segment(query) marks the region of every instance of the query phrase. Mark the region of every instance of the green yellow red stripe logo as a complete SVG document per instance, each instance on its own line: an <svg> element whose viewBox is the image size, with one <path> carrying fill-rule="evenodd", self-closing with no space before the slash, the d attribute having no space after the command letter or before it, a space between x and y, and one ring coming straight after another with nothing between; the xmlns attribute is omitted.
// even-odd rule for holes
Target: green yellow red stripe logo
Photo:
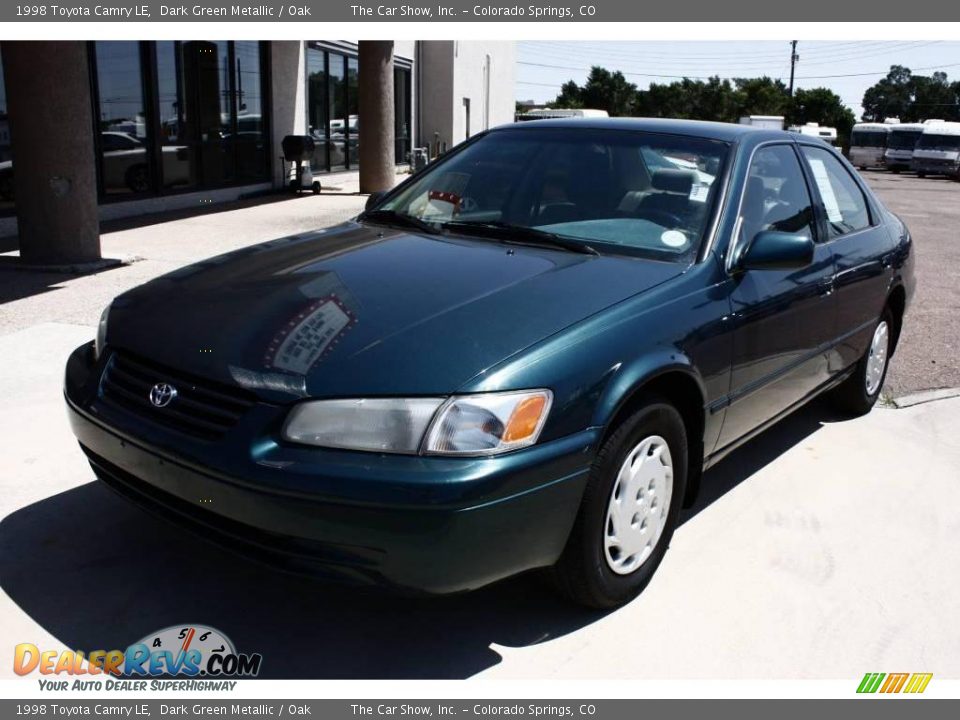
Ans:
<svg viewBox="0 0 960 720"><path fill-rule="evenodd" d="M917 694L924 692L932 677L932 673L875 673L867 672L863 677L856 692L862 694L871 694L875 693L888 694L902 693Z"/></svg>

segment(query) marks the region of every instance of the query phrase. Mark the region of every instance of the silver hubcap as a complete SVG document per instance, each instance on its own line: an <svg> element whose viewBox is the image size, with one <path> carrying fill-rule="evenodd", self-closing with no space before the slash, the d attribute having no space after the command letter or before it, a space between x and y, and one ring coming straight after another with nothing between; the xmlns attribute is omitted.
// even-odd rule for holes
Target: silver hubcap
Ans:
<svg viewBox="0 0 960 720"><path fill-rule="evenodd" d="M877 392L882 381L888 357L889 329L887 322L882 320L877 327L872 339L867 360L865 382L867 394L871 396Z"/></svg>
<svg viewBox="0 0 960 720"><path fill-rule="evenodd" d="M604 533L604 547L607 564L614 573L625 575L634 572L647 560L655 549L665 527L670 506L673 486L673 467L669 446L661 436L651 436L644 439L628 453L615 481L609 502Z"/></svg>

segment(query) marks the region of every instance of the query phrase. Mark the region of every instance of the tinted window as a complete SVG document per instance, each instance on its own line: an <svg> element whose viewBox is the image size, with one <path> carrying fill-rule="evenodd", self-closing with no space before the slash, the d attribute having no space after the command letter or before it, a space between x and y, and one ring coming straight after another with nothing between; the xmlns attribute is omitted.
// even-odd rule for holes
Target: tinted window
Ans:
<svg viewBox="0 0 960 720"><path fill-rule="evenodd" d="M590 244L599 251L649 256L667 260L683 260L695 255L712 212L728 144L710 140L639 132L545 129L520 129L491 132L442 162L431 165L425 173L383 207L439 225L449 222L497 223L537 229Z"/></svg>
<svg viewBox="0 0 960 720"><path fill-rule="evenodd" d="M921 131L891 131L888 141L888 147L894 149L913 149L921 135Z"/></svg>
<svg viewBox="0 0 960 720"><path fill-rule="evenodd" d="M831 238L868 227L870 223L869 210L863 193L857 183L838 159L827 150L805 146L803 152L808 162L824 206L828 222L829 233Z"/></svg>
<svg viewBox="0 0 960 720"><path fill-rule="evenodd" d="M925 133L921 135L916 147L919 149L941 150L950 151L960 148L960 135L943 135L937 134Z"/></svg>
<svg viewBox="0 0 960 720"><path fill-rule="evenodd" d="M888 133L883 132L865 131L855 131L852 133L851 146L861 147L884 148L887 144Z"/></svg>
<svg viewBox="0 0 960 720"><path fill-rule="evenodd" d="M748 175L741 208L741 228L740 241L742 250L761 231L775 231L806 235L813 238L813 208L804 176L795 151L789 144L761 147L754 155Z"/></svg>

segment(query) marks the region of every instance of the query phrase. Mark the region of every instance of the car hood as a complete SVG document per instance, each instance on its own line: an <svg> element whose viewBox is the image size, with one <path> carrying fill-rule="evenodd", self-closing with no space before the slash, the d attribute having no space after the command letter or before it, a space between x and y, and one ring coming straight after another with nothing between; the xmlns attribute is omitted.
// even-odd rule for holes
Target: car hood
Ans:
<svg viewBox="0 0 960 720"><path fill-rule="evenodd" d="M472 378L535 343L599 311L682 273L685 265L622 257L590 255L499 243L482 239L420 234L350 222L333 228L279 239L206 260L158 278L117 298L110 311L107 345L203 378L246 387L266 400L281 401L308 396L409 395L451 394Z"/></svg>

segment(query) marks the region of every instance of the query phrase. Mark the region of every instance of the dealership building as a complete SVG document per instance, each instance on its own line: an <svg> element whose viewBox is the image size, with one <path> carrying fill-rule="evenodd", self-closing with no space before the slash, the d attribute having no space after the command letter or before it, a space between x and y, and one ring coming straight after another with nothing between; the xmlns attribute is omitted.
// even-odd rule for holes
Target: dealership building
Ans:
<svg viewBox="0 0 960 720"><path fill-rule="evenodd" d="M18 247L24 264L72 264L99 259L99 221L202 206L278 191L290 183L293 168L282 158L281 139L290 134L311 136L315 146L308 162L320 184L336 186L345 173L360 173L361 190L382 189L410 159L413 148L425 148L431 157L487 128L514 120L515 49L512 42L425 41L193 41L13 42L0 43L0 235L6 251Z"/></svg>

